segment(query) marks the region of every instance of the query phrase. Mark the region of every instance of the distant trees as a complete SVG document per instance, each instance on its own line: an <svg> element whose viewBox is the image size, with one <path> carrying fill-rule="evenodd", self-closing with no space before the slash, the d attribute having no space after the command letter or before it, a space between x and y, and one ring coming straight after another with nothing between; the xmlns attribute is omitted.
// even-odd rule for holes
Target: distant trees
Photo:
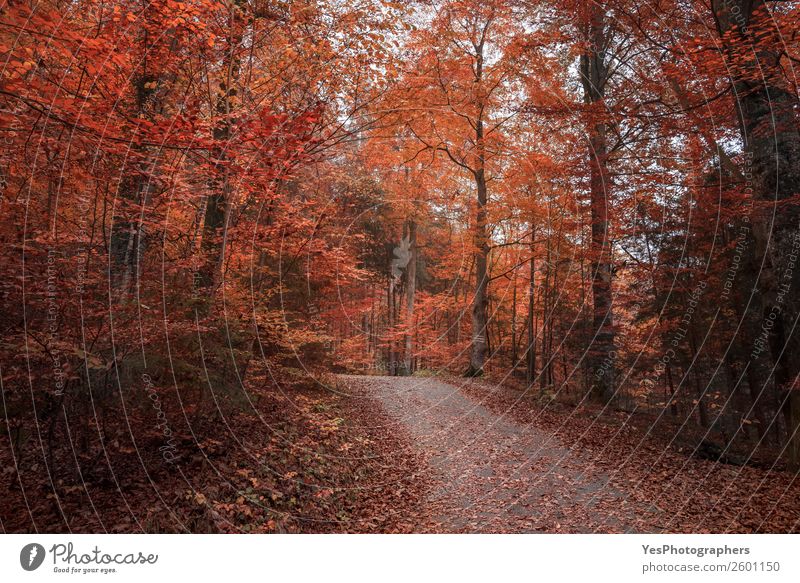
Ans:
<svg viewBox="0 0 800 583"><path fill-rule="evenodd" d="M437 323L430 336L417 324L413 354L440 355L429 363L459 368L468 359L467 375L482 370L517 372L522 360L528 385L581 401L588 396L619 407L652 407L718 438L726 446L795 448L796 424L792 373L793 311L785 295L798 284L787 280L780 293L777 272L791 279L793 197L794 143L798 125L795 85L780 65L795 57L798 47L774 36L797 23L797 7L790 3L778 5L719 3L688 13L686 3L666 1L648 7L622 0L571 4L434 2L421 9L422 23L410 37L401 76L380 106L405 144L401 163L418 165L413 177L436 202L424 210L426 225L449 224L446 229L427 228L417 264L435 264L434 275L415 285L419 319ZM766 84L753 73L757 61L767 68ZM773 92L777 101L767 105L764 96Z"/></svg>
<svg viewBox="0 0 800 583"><path fill-rule="evenodd" d="M411 45L415 60L412 67L401 80L393 98L393 105L398 112L398 122L405 126L420 146L413 158L438 163L452 164L455 171L465 173L474 188L474 212L471 223L474 286L471 296L471 345L467 376L481 376L490 349L488 336L489 266L491 244L490 193L489 185L507 153L503 152L505 126L515 114L521 90L523 54L518 46L523 30L515 21L509 2L433 2L430 25L415 36Z"/></svg>

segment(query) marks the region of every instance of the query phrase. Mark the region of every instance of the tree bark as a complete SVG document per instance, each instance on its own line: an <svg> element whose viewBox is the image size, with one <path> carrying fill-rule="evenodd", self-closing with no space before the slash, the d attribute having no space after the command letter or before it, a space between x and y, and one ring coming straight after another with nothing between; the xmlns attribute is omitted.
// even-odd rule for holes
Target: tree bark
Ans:
<svg viewBox="0 0 800 583"><path fill-rule="evenodd" d="M475 124L475 140L477 155L477 163L473 172L477 193L477 202L474 238L476 274L476 283L472 306L472 346L470 364L465 376L479 376L483 374L488 351L487 332L488 259L489 251L489 244L487 230L487 205L488 197L485 167L483 104L479 103L477 118ZM480 85L483 74L483 42L476 46L476 58L475 75L476 83Z"/></svg>
<svg viewBox="0 0 800 583"><path fill-rule="evenodd" d="M517 326L517 274L515 269L512 273L512 301L511 305L512 309L511 318L511 368L512 374L516 374L518 361L517 342L518 335Z"/></svg>
<svg viewBox="0 0 800 583"><path fill-rule="evenodd" d="M792 468L800 468L800 336L797 325L800 312L800 268L796 265L800 249L800 206L788 202L800 192L800 130L796 113L797 99L787 88L780 62L782 45L764 0L712 0L711 6L727 55L737 102L740 132L752 166L754 198L759 205L753 214L753 230L757 259L763 259L759 281L763 296L764 323L769 325L769 348L776 366L775 382L784 396L781 400L787 427L787 454Z"/></svg>
<svg viewBox="0 0 800 583"><path fill-rule="evenodd" d="M608 166L607 122L594 118L589 125L590 152L589 156L590 176L591 244L593 308L593 333L589 353L590 365L594 372L592 388L593 396L606 404L613 399L615 391L615 348L612 282L613 273L608 214L610 181ZM603 106L605 98L605 87L609 73L605 51L607 43L603 9L600 4L594 3L591 9L587 37L589 49L581 56L580 66L585 102L592 107L591 116L597 116Z"/></svg>
<svg viewBox="0 0 800 583"><path fill-rule="evenodd" d="M486 212L487 192L484 171L480 168L475 174L477 189L477 209L475 231L475 249L476 285L472 305L472 346L469 370L467 372L467 376L480 376L483 372L488 350L487 333L488 256L489 250L486 229Z"/></svg>
<svg viewBox="0 0 800 583"><path fill-rule="evenodd" d="M231 1L229 7L228 53L226 57L224 78L220 83L220 87L215 106L215 113L219 118L213 130L213 137L216 144L214 151L217 175L210 181L208 199L205 213L201 249L203 253L204 263L200 271L200 285L208 291L210 300L220 282L224 265L225 249L233 192L227 161L228 142L232 137L232 127L233 99L238 95L235 86L239 76L241 65L240 60L236 52L242 41L242 35L237 26L237 9L235 3Z"/></svg>
<svg viewBox="0 0 800 583"><path fill-rule="evenodd" d="M143 207L147 203L153 188L156 159L146 148L140 145L133 145L127 160L131 167L126 173L119 186L120 212L115 217L110 239L110 282L113 288L120 291L123 298L128 296L132 282L138 278L139 258L142 254L145 236L144 227L140 219L129 207ZM152 121L160 106L156 87L158 82L164 80L147 73L146 63L141 74L135 81L136 95L136 116Z"/></svg>
<svg viewBox="0 0 800 583"><path fill-rule="evenodd" d="M415 221L413 219L408 221L409 251L409 261L406 268L406 328L404 341L404 375L411 375L413 372L413 340L414 318L414 310L416 287L416 278L417 250L416 246L417 228Z"/></svg>

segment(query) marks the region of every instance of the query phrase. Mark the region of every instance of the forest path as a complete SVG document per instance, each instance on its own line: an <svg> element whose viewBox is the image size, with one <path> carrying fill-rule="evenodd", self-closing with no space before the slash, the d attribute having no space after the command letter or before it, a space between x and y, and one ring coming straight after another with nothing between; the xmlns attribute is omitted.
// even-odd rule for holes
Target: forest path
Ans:
<svg viewBox="0 0 800 583"><path fill-rule="evenodd" d="M606 475L592 467L592 462L543 428L518 423L508 416L499 416L452 384L432 378L362 376L342 375L345 385L359 396L376 400L398 427L386 427L385 431L402 430L410 436L410 446L425 459L424 476L432 485L423 503L423 516L415 517L417 532L630 532L635 521L625 495L610 486Z"/></svg>

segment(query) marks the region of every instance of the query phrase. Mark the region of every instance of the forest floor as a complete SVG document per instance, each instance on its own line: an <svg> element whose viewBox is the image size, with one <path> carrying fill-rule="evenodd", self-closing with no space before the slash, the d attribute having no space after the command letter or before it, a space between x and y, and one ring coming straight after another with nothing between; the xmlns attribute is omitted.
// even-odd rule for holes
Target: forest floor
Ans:
<svg viewBox="0 0 800 583"><path fill-rule="evenodd" d="M68 432L63 421L52 428L52 449L34 433L12 445L7 433L0 436L0 532L357 532L361 533L556 532L800 532L800 482L796 474L769 464L738 466L695 458L673 438L674 428L641 415L543 401L511 385L451 377L329 376L316 380L298 372L296 381L277 384L265 375L250 375L246 401L226 404L219 394L203 408L181 408L164 393L163 405L175 435L175 462L162 460L163 439L146 396L138 407L128 395L126 423L107 422L101 431L73 414ZM108 411L122 410L122 403L109 402Z"/></svg>
<svg viewBox="0 0 800 583"><path fill-rule="evenodd" d="M340 376L344 390L356 399L378 402L386 427L371 427L369 432L394 436L394 447L403 442L402 449L382 448L388 466L395 455L423 460L417 474L426 484L416 505L413 523L403 523L412 532L797 532L800 527L800 481L794 473L762 468L734 466L690 457L659 435L646 433L619 413L602 417L573 409L533 406L512 390L485 381L408 377Z"/></svg>

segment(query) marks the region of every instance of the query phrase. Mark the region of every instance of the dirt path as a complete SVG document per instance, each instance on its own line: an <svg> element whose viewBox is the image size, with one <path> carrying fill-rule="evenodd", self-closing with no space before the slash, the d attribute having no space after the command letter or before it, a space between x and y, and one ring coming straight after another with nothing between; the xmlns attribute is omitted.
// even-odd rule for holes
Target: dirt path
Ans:
<svg viewBox="0 0 800 583"><path fill-rule="evenodd" d="M545 430L532 425L524 426L507 417L498 416L451 384L436 379L363 376L342 376L343 381L353 391L377 401L400 428L410 435L411 447L424 456L426 477L432 485L423 504L424 516L420 516L416 532L627 532L633 531L635 511L625 495L610 486L606 475L592 467L592 462Z"/></svg>

